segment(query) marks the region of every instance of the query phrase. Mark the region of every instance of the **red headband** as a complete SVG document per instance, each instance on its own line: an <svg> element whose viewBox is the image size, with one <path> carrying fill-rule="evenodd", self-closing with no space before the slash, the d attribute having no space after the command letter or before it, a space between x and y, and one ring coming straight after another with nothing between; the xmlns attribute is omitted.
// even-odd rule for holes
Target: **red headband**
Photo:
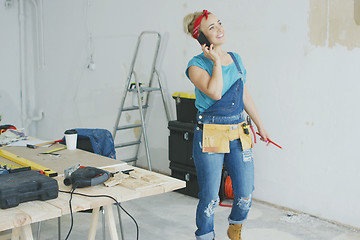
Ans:
<svg viewBox="0 0 360 240"><path fill-rule="evenodd" d="M198 38L198 34L200 25L201 22L203 17L205 16L206 20L208 18L208 14L211 13L206 10L203 10L203 12L195 21L193 30L193 34L192 36L196 39Z"/></svg>

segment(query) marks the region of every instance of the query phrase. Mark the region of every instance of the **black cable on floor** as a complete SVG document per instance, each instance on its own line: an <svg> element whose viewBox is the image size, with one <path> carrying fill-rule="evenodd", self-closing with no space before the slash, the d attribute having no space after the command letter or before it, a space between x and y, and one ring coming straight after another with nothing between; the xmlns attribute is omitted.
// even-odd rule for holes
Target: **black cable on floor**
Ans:
<svg viewBox="0 0 360 240"><path fill-rule="evenodd" d="M136 228L136 239L138 240L139 238L139 229L138 225L136 221L121 205L115 198L109 195L90 195L79 193L74 193L74 192L76 188L74 188L71 192L59 190L59 192L67 193L71 194L69 202L71 215L71 226L68 234L65 240L67 240L67 239L70 234L72 230L73 224L73 217L71 204L72 194L88 197L106 197L112 199L116 204L118 210L118 214L119 220L120 222L120 213L119 208L120 208L134 221Z"/></svg>
<svg viewBox="0 0 360 240"><path fill-rule="evenodd" d="M73 194L75 190L75 188L73 189L69 192L66 193L70 193L70 198L69 203L71 218L71 223L69 231L65 239L66 240L67 240L70 235L71 232L73 227L73 216L72 207L71 203ZM59 191L63 192L60 190L59 190Z"/></svg>
<svg viewBox="0 0 360 240"><path fill-rule="evenodd" d="M138 240L139 232L139 228L137 223L135 219L119 204L121 203L117 203L117 207L119 219L119 221L121 221L120 216L120 212L119 207L133 220L136 226L137 236L137 240Z"/></svg>

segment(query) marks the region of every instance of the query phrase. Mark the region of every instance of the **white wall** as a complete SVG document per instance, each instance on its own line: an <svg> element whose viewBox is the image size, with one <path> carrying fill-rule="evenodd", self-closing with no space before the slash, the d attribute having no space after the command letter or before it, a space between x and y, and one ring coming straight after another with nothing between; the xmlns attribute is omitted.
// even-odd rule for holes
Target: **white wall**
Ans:
<svg viewBox="0 0 360 240"><path fill-rule="evenodd" d="M20 124L20 80L19 68L20 70L19 61L19 40L18 17L18 13L16 9L8 10L4 8L3 0L0 4L0 37L0 73L1 71L0 81L1 85L0 90L0 115L2 115L2 124L6 122L13 123L15 126Z"/></svg>
<svg viewBox="0 0 360 240"><path fill-rule="evenodd" d="M192 91L193 87L186 78L184 72L188 60L199 51L198 43L182 33L182 19L187 13L206 8L221 18L227 32L228 41L224 48L240 53L248 72L247 83L264 123L275 142L283 146L284 151L258 142L255 149L256 179L254 197L266 201L360 228L360 191L359 157L357 151L357 140L360 130L356 120L360 118L359 101L360 50L358 46L351 47L340 44L315 46L310 42L309 29L310 2L281 0L271 1L260 0L252 1L167 1L163 0L149 1L101 1L91 0L86 20L87 1L44 1L45 68L37 70L34 28L34 9L29 3L25 4L27 24L27 77L33 84L34 92L29 115L36 116L40 110L44 112L44 118L26 129L30 134L46 139L56 139L62 137L64 129L77 127L106 128L112 131L121 95L130 65L138 34L144 30L155 30L161 33L164 41L161 50L160 69L170 96L174 91ZM3 117L2 124L12 123L20 127L19 72L19 37L17 0L9 10L4 8L4 1L0 1L0 69L1 73L0 112ZM153 169L169 174L167 144L168 131L165 113L156 109L162 109L161 95L156 95L147 116ZM93 33L94 57L97 71L89 71L85 68L89 60L89 32ZM143 149L139 165L146 166ZM135 121L135 117L127 116L128 121ZM170 99L172 110L174 116L174 102ZM146 62L141 62L140 67L146 68ZM354 0L345 0L351 4ZM359 31L359 25L354 30ZM142 56L146 59L144 50Z"/></svg>

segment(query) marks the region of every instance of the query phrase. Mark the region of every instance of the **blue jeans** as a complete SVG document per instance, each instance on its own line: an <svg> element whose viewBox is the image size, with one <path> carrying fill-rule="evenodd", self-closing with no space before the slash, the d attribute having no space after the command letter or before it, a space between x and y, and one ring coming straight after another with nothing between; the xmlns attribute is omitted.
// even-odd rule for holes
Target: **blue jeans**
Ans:
<svg viewBox="0 0 360 240"><path fill-rule="evenodd" d="M230 176L232 183L233 192L235 196L231 212L228 218L229 224L241 224L246 219L252 203L252 193L254 189L254 167L252 153L252 149L242 151L241 143L239 139L230 142L230 153L202 153L202 129L197 127L194 132L193 149L193 155L196 168L198 182L200 191L199 194L199 201L196 214L196 221L197 229L195 233L197 239L205 240L214 239L215 235L214 230L214 214L215 208L219 203L219 191L223 165L224 164Z"/></svg>
<svg viewBox="0 0 360 240"><path fill-rule="evenodd" d="M195 233L197 239L202 240L211 240L215 238L214 227L214 212L215 208L219 203L219 191L223 166L224 164L230 176L232 183L233 192L235 196L231 212L228 218L229 224L240 224L246 219L252 203L252 193L254 189L254 167L252 153L252 149L243 151L240 140L229 141L230 153L202 153L202 141L203 131L198 127L194 130L193 149L193 156L195 164L200 192L199 193L199 201L196 214L196 221L197 229ZM220 99L202 113L197 113L197 124L237 124L244 121L242 113L244 109L243 95L244 83L240 77L232 86ZM234 55L229 52L241 76L242 74L241 68Z"/></svg>

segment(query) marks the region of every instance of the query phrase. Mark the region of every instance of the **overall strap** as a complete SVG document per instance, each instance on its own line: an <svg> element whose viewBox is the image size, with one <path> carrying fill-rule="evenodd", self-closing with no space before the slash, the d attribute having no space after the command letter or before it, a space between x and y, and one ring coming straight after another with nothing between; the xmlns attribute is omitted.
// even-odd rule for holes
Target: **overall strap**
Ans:
<svg viewBox="0 0 360 240"><path fill-rule="evenodd" d="M240 74L241 76L242 74L242 72L239 64L235 56L232 52L228 52L232 58Z"/></svg>

